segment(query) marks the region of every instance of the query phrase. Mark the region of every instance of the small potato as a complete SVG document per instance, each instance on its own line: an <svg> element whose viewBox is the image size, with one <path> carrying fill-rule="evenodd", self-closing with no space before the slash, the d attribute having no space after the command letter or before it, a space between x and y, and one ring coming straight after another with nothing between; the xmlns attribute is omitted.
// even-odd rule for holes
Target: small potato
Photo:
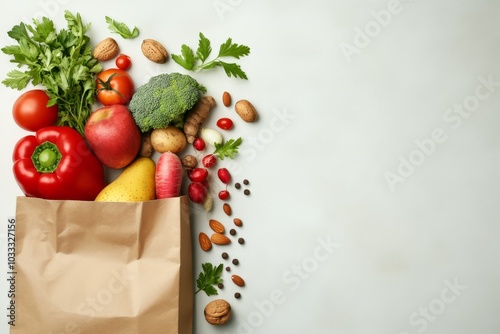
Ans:
<svg viewBox="0 0 500 334"><path fill-rule="evenodd" d="M169 151L176 154L180 152L185 148L187 144L187 140L185 135L182 130L174 126L169 126L165 128L154 129L151 134L151 143L155 151L162 153L169 152Z"/></svg>
<svg viewBox="0 0 500 334"><path fill-rule="evenodd" d="M182 163L182 164L187 170L191 170L198 166L198 162L195 156L191 155L187 155L181 159Z"/></svg>

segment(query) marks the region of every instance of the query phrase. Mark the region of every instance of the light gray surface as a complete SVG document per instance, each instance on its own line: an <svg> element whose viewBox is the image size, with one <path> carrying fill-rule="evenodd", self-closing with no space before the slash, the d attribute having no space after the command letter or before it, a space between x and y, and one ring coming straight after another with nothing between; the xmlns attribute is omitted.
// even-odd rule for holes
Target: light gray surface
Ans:
<svg viewBox="0 0 500 334"><path fill-rule="evenodd" d="M0 44L11 44L5 33L15 24L43 12L62 26L64 9L81 13L85 21L93 23L91 33L96 42L109 35L104 19L105 14L141 28L140 39L120 42L123 51L134 58L132 74L138 83L161 71L182 71L177 64L154 65L142 57L139 46L141 38L155 38L163 42L171 53L178 53L183 42L194 47L201 31L217 46L228 37L251 48L251 55L239 62L250 78L249 82L228 78L221 72L195 74L216 98L228 89L235 99L246 98L253 101L261 116L259 122L251 125L238 122L234 133L243 137L245 143L236 162L227 163L237 180L250 179L252 195L247 197L233 191L232 208L246 223L240 233L247 241L244 247L234 244L225 250L240 260L239 272L248 282L237 301L228 275L221 296L233 303L234 321L226 327L213 327L204 322L202 309L211 298L196 294L195 333L327 333L354 334L473 333L492 334L500 332L499 301L499 168L500 82L499 59L500 3L493 1L286 1L200 0L167 3L158 1L123 2L42 0L17 2L0 14ZM15 196L21 194L11 175L11 149L23 133L14 123L9 112L18 92L0 86L2 117L1 171L3 187L1 245L5 250L6 220L15 214ZM221 262L220 247L208 255L195 248L195 262ZM195 209L192 215L194 231L207 230L207 216ZM7 70L8 58L0 54L3 77ZM219 205L209 217L225 219ZM6 279L1 279L2 296L6 303ZM0 269L5 274L6 255ZM5 317L0 332L6 334ZM227 111L218 108L218 116Z"/></svg>

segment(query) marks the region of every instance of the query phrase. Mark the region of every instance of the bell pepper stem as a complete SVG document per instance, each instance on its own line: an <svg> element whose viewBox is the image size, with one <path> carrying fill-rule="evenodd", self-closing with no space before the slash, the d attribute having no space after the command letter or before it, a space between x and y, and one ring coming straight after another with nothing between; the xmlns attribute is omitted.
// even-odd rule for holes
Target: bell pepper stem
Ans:
<svg viewBox="0 0 500 334"><path fill-rule="evenodd" d="M59 150L56 145L50 142L44 142L36 147L35 151L33 152L32 157L33 164L38 172L45 173L51 173L55 171L62 157Z"/></svg>

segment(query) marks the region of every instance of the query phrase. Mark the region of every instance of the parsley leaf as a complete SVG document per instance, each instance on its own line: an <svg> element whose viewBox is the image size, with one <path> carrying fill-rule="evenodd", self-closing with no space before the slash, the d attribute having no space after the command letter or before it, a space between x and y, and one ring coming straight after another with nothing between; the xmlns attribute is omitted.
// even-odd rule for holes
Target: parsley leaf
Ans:
<svg viewBox="0 0 500 334"><path fill-rule="evenodd" d="M250 49L249 47L244 45L240 45L233 43L231 38L228 38L227 41L220 46L218 57L233 57L237 59L244 56L248 55L250 53Z"/></svg>
<svg viewBox="0 0 500 334"><path fill-rule="evenodd" d="M199 45L197 51L197 57L203 62L208 58L212 50L211 45L211 43L201 32L199 36L200 36Z"/></svg>
<svg viewBox="0 0 500 334"><path fill-rule="evenodd" d="M9 72L8 71L7 78L2 81L3 84L8 87L15 89L20 90L26 87L31 80L31 76L28 74L24 72L17 70L13 70Z"/></svg>
<svg viewBox="0 0 500 334"><path fill-rule="evenodd" d="M108 16L105 16L105 19L108 24L108 27L111 32L117 33L123 37L125 39L132 39L138 36L139 35L139 31L137 27L134 27L131 31L130 29L125 23L116 21Z"/></svg>
<svg viewBox="0 0 500 334"><path fill-rule="evenodd" d="M203 263L202 266L203 272L200 272L196 282L198 290L194 293L197 293L203 290L208 296L215 295L219 295L214 285L216 285L223 282L221 276L223 269L223 264L221 264L217 267L209 263Z"/></svg>
<svg viewBox="0 0 500 334"><path fill-rule="evenodd" d="M181 55L172 54L172 59L177 63L186 69L195 72L214 68L218 67L222 67L228 77L234 77L248 80L246 73L241 69L240 65L226 61L227 58L232 58L239 59L250 54L250 48L247 46L234 43L230 37L224 43L220 45L217 57L211 60L208 60L213 50L212 49L210 40L201 33L200 32L198 46L196 53L188 46L184 44L181 48Z"/></svg>
<svg viewBox="0 0 500 334"><path fill-rule="evenodd" d="M241 78L246 80L248 78L247 77L244 71L242 71L240 66L239 65L234 63L230 63L220 62L221 67L222 66L225 71L227 76L230 77L232 76Z"/></svg>
<svg viewBox="0 0 500 334"><path fill-rule="evenodd" d="M183 56L175 55L171 55L172 59L187 70L191 70L194 68L195 62L195 57L193 51L189 46L185 45L183 45L181 49L182 55Z"/></svg>
<svg viewBox="0 0 500 334"><path fill-rule="evenodd" d="M218 143L214 143L215 147L214 155L216 155L222 160L224 160L224 157L228 157L232 159L236 156L234 155L238 153L238 148L240 144L241 146L242 140L241 136L239 138L235 140L233 139L229 139L229 140L225 142L220 144Z"/></svg>

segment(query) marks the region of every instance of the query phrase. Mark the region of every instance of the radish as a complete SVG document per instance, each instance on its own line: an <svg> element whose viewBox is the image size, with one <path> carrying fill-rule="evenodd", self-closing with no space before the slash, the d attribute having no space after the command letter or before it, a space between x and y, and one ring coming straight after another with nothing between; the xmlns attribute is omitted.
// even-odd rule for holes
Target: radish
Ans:
<svg viewBox="0 0 500 334"><path fill-rule="evenodd" d="M197 137L194 141L193 144L194 148L198 151L203 151L205 148L205 142L201 137Z"/></svg>
<svg viewBox="0 0 500 334"><path fill-rule="evenodd" d="M189 184L188 189L188 196L192 202L196 203L201 204L205 201L208 192L206 187L201 183L199 182L193 182Z"/></svg>
<svg viewBox="0 0 500 334"><path fill-rule="evenodd" d="M191 181L196 182L203 182L208 176L208 170L204 168L196 167L193 170L188 173L188 177Z"/></svg>
<svg viewBox="0 0 500 334"><path fill-rule="evenodd" d="M218 194L219 199L223 200L227 200L230 196L230 194L228 190L221 190Z"/></svg>
<svg viewBox="0 0 500 334"><path fill-rule="evenodd" d="M217 159L215 155L213 154L206 154L202 159L202 163L204 167L209 168L213 166L217 161Z"/></svg>
<svg viewBox="0 0 500 334"><path fill-rule="evenodd" d="M176 197L180 195L183 175L183 169L181 160L177 155L171 152L166 152L161 154L157 161L156 168L155 179L156 195L157 199Z"/></svg>
<svg viewBox="0 0 500 334"><path fill-rule="evenodd" d="M220 180L225 184L229 184L231 180L231 176L227 168L220 168L217 173Z"/></svg>

